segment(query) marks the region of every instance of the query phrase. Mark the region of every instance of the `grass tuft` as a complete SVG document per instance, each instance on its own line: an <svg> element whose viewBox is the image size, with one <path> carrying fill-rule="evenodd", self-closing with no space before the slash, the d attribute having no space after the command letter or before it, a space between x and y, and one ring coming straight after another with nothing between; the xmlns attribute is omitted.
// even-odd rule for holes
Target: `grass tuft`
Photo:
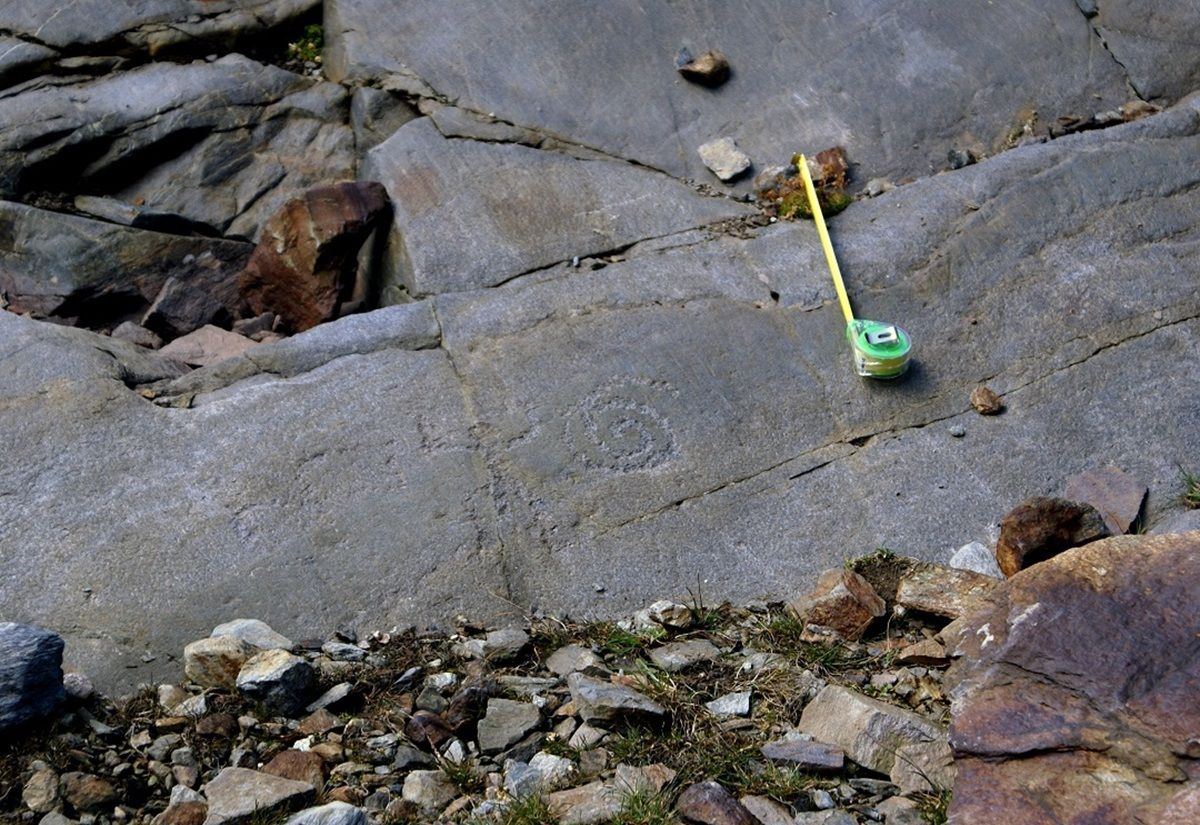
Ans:
<svg viewBox="0 0 1200 825"><path fill-rule="evenodd" d="M1200 475L1193 474L1186 470L1181 465L1179 469L1183 486L1183 491L1180 499L1182 504L1191 509L1196 509L1200 508Z"/></svg>

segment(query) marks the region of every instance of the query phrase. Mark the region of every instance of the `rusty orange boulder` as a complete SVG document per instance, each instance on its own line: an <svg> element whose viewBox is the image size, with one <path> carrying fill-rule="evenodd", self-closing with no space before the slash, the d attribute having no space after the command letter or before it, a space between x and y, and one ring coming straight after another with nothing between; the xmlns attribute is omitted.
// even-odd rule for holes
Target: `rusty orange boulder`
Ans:
<svg viewBox="0 0 1200 825"><path fill-rule="evenodd" d="M239 288L243 299L255 315L270 311L279 316L291 331L302 331L333 318L354 290L358 252L373 229L391 211L387 193L381 184L373 182L349 182L310 189L301 196L288 201L264 226L259 242L239 279Z"/></svg>
<svg viewBox="0 0 1200 825"><path fill-rule="evenodd" d="M958 659L945 677L952 696L951 740L958 770L950 821L1033 825L1096 822L1162 823L1200 821L1200 709L1195 690L1200 681L1200 615L1194 609L1200 572L1200 531L1173 535L1115 537L1076 548L1016 575L986 597L987 606L943 630L950 654Z"/></svg>

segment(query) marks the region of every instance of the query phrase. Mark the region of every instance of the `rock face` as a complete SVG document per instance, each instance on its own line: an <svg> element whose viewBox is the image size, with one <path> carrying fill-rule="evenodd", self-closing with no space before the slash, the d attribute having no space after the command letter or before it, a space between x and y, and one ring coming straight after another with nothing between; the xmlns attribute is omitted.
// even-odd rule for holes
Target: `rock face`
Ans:
<svg viewBox="0 0 1200 825"><path fill-rule="evenodd" d="M57 635L33 626L6 622L0 624L0 732L35 722L51 714L65 699L63 684L62 657L64 646L63 639Z"/></svg>
<svg viewBox="0 0 1200 825"><path fill-rule="evenodd" d="M1200 569L1200 532L1163 536L1128 536L1111 538L1071 550L1014 576L989 596L987 609L949 628L952 655L961 657L947 674L953 709L951 736L959 772L950 819L966 822L1079 823L1100 821L1162 823L1194 820L1200 795L1200 759L1195 738L1200 722L1194 687L1200 677L1199 623L1195 611L1182 608L1193 600Z"/></svg>
<svg viewBox="0 0 1200 825"><path fill-rule="evenodd" d="M1048 497L1036 497L1027 500L1008 513L1000 522L1000 535L996 549L996 558L1002 572L1009 578L1022 569L1066 550L1110 535L1102 516L1096 509L1087 504Z"/></svg>
<svg viewBox="0 0 1200 825"><path fill-rule="evenodd" d="M1134 0L1076 0L1081 9L1094 16L1091 21L1096 31L1104 40L1105 46L1128 72L1131 85L1144 99L1177 98L1200 88L1200 55L1187 44L1194 44L1200 36L1200 21L1190 0L1161 0L1155 3L1152 12Z"/></svg>
<svg viewBox="0 0 1200 825"><path fill-rule="evenodd" d="M314 188L291 200L264 225L258 245L239 280L241 294L255 314L271 311L281 318L292 331L303 331L332 318L354 290L358 250L389 207L384 188L378 183L362 182Z"/></svg>
<svg viewBox="0 0 1200 825"><path fill-rule="evenodd" d="M209 41L206 46L231 42L242 36L275 26L314 8L320 0L208 0L202 5L186 0L140 0L115 4L100 0L81 0L50 8L33 0L13 0L0 7L0 29L57 48L94 46L110 44L149 50L150 55L174 46L186 45L193 48L196 41Z"/></svg>
<svg viewBox="0 0 1200 825"><path fill-rule="evenodd" d="M798 149L840 142L861 166L862 179L927 174L931 159L945 159L949 150L966 141L987 147L1004 142L1026 107L1039 113L1039 129L1066 113L1111 108L1125 100L1124 74L1072 0L1051 0L1035 16L1005 4L914 9L900 15L880 15L874 3L856 3L831 16L798 14L787 0L763 0L752 9L695 2L655 8L630 0L594 5L581 0L545 5L527 0L505 4L493 14L463 16L436 0L412 3L403 15L390 14L390 0L330 0L325 6L326 67L332 79L382 76L413 89L435 89L458 104L687 178L706 178L696 148L734 126L733 138L752 158L784 162ZM717 91L679 80L671 63L682 45L699 55L715 34L736 71ZM1165 20L1192 26L1180 0L1178 10ZM1146 53L1153 66L1166 55L1152 48ZM875 90L898 86L905 94L881 95ZM500 51L487 47L496 41L512 45ZM1004 83L982 84L980 78L1002 78Z"/></svg>
<svg viewBox="0 0 1200 825"><path fill-rule="evenodd" d="M157 314L170 317L155 318L151 325L181 333L211 321L231 317L236 301L236 289L224 300L218 284L232 282L249 257L252 247L245 243L154 232L57 213L20 204L0 201L0 287L13 311L64 320L95 329L114 327L125 320L141 321L168 283L173 291L203 283L205 290L188 289L190 296L203 291L203 306L190 309L191 327L183 330L172 306L177 299L168 298Z"/></svg>
<svg viewBox="0 0 1200 825"><path fill-rule="evenodd" d="M231 235L253 238L260 224L294 194L320 182L354 178L353 133L341 120L347 93L337 85L314 82L235 54L209 63L202 61L184 65L162 62L65 86L54 83L35 83L0 99L0 196L10 200L31 192L100 194L177 215Z"/></svg>
<svg viewBox="0 0 1200 825"><path fill-rule="evenodd" d="M393 303L405 293L414 296L492 286L555 263L619 249L642 239L671 234L727 218L750 214L746 207L722 198L705 197L660 173L606 160L585 160L515 144L445 139L428 118L411 122L368 154L359 177L384 183L396 208L383 279L383 301Z"/></svg>
<svg viewBox="0 0 1200 825"><path fill-rule="evenodd" d="M1109 532L1113 535L1125 534L1138 518L1147 492L1146 486L1129 475L1114 467L1104 467L1085 472L1071 478L1067 483L1063 495L1067 500L1085 503L1097 510L1101 515Z"/></svg>
<svg viewBox="0 0 1200 825"><path fill-rule="evenodd" d="M328 4L329 64L344 54L399 106L415 88L428 117L405 123L364 165L395 159L386 176L354 168L344 90L232 56L193 65L160 61L83 79L74 69L9 88L0 102L3 197L102 208L77 196L104 197L243 237L296 193L331 180L378 177L400 207L386 246L393 300L422 299L260 346L160 387L180 366L106 338L0 316L0 501L0 600L14 617L73 630L68 647L102 688L151 680L201 628L250 612L299 636L350 622L379 627L451 617L460 610L498 624L515 604L582 616L638 608L715 569L705 594L715 599L780 598L861 548L959 546L984 534L1000 496L1058 490L1067 478L1102 458L1147 481L1151 522L1184 454L1200 454L1196 362L1200 128L1195 100L1127 124L1019 146L939 176L948 150L1010 145L1058 118L1126 102L1125 79L1073 2L1052 0L1033 13L1006 3L889 15L866 3L803 21L784 3L711 9L704 4L530 4L517 0L492 15L466 16L424 0L396 16L389 1L341 0ZM804 149L844 144L857 176L922 177L851 205L834 219L837 250L863 314L902 321L917 342L917 364L903 384L867 384L853 374L818 242L811 224L742 219L751 206L695 190L677 178L706 179L695 148L725 134L765 167ZM736 71L715 91L681 79L673 63L682 45L697 53L719 45ZM984 382L1006 400L1006 414L982 419L966 407L970 390ZM46 600L45 582L90 598ZM1102 397L1103 415L1079 412Z"/></svg>

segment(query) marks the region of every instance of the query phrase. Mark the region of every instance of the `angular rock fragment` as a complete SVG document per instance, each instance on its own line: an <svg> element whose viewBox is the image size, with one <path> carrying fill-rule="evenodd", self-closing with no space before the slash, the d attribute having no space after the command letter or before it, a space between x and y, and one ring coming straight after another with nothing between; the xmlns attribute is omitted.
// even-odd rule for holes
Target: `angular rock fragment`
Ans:
<svg viewBox="0 0 1200 825"><path fill-rule="evenodd" d="M309 693L315 678L314 670L306 661L283 650L269 650L257 654L247 660L238 673L236 680L236 688L250 698L260 701L285 714L294 714L305 708L310 698Z"/></svg>
<svg viewBox="0 0 1200 825"><path fill-rule="evenodd" d="M405 297L482 288L502 283L520 274L579 256L608 252L648 237L657 237L747 213L746 207L724 199L702 197L680 182L646 169L610 160L579 160L563 154L507 143L444 139L427 117L407 124L367 154L359 177L384 183L396 209L383 272L383 303L396 303Z"/></svg>
<svg viewBox="0 0 1200 825"><path fill-rule="evenodd" d="M1004 409L1003 403L998 395L986 386L975 387L970 394L970 402L975 411L982 415L996 415Z"/></svg>
<svg viewBox="0 0 1200 825"><path fill-rule="evenodd" d="M558 649L545 662L546 667L552 672L562 676L566 676L574 672L603 666L603 659L590 650L579 645L571 644Z"/></svg>
<svg viewBox="0 0 1200 825"><path fill-rule="evenodd" d="M773 762L807 772L821 772L840 771L844 765L845 753L841 748L816 741L800 739L785 739L763 745L760 750L763 756Z"/></svg>
<svg viewBox="0 0 1200 825"><path fill-rule="evenodd" d="M1120 535L1126 533L1138 518L1147 492L1147 486L1128 474L1114 467L1105 467L1086 471L1069 479L1063 494L1064 499L1088 504L1100 513L1111 535Z"/></svg>
<svg viewBox="0 0 1200 825"><path fill-rule="evenodd" d="M688 60L678 67L679 73L688 80L710 87L715 87L724 83L730 75L730 65L727 57L721 51L713 49L708 51L693 59Z"/></svg>
<svg viewBox="0 0 1200 825"><path fill-rule="evenodd" d="M110 781L95 775L82 772L69 772L60 776L60 795L75 810L82 813L95 813L107 807L118 798L117 790Z"/></svg>
<svg viewBox="0 0 1200 825"><path fill-rule="evenodd" d="M280 752L260 769L265 773L296 781L305 782L316 788L323 788L325 780L325 769L323 760L317 753L288 749Z"/></svg>
<svg viewBox="0 0 1200 825"><path fill-rule="evenodd" d="M30 625L5 622L0 624L0 731L21 727L48 716L65 700L62 666L63 640L58 635Z"/></svg>
<svg viewBox="0 0 1200 825"><path fill-rule="evenodd" d="M875 619L884 615L886 606L867 580L857 573L846 569L834 569L823 572L812 590L789 603L787 610L807 625L826 630L838 638L851 641L859 639Z"/></svg>
<svg viewBox="0 0 1200 825"><path fill-rule="evenodd" d="M707 639L693 639L677 642L672 642L650 650L648 655L655 665L667 672L678 672L704 663L716 661L720 656L720 650Z"/></svg>
<svg viewBox="0 0 1200 825"><path fill-rule="evenodd" d="M402 794L403 798L416 804L426 815L434 815L442 811L459 795L459 791L446 774L439 770L426 771L417 770L409 773L404 780Z"/></svg>
<svg viewBox="0 0 1200 825"><path fill-rule="evenodd" d="M1200 570L1200 532L1158 536L1119 536L1072 549L1015 575L990 594L987 607L960 624L947 647L957 660L945 676L952 698L951 739L958 769L950 816L965 822L999 819L1022 823L1189 822L1200 794L1196 732L1200 727L1200 710L1193 687L1200 679L1199 622L1195 611L1181 607L1192 603Z"/></svg>
<svg viewBox="0 0 1200 825"><path fill-rule="evenodd" d="M850 759L865 767L886 774L891 771L895 763L897 750L907 744L938 741L945 738L945 733L936 725L912 712L865 696L847 688L832 685L823 689L802 713L799 729L821 742L840 747Z"/></svg>
<svg viewBox="0 0 1200 825"><path fill-rule="evenodd" d="M930 564L919 564L902 576L897 589L896 604L905 608L951 619L955 619L976 607L987 593L999 583L996 579L978 573Z"/></svg>
<svg viewBox="0 0 1200 825"><path fill-rule="evenodd" d="M294 646L294 642L277 632L264 622L256 619L235 619L216 626L211 632L209 637L232 636L259 650L271 650L276 649L291 650Z"/></svg>
<svg viewBox="0 0 1200 825"><path fill-rule="evenodd" d="M373 182L352 182L310 189L301 196L290 200L263 225L258 244L239 280L241 295L254 313L273 312L292 331L303 331L332 318L354 290L359 248L390 208L384 186Z"/></svg>
<svg viewBox="0 0 1200 825"><path fill-rule="evenodd" d="M256 816L262 816L301 808L314 798L315 790L312 785L244 768L230 767L224 769L202 789L208 803L208 815L204 825L243 825Z"/></svg>
<svg viewBox="0 0 1200 825"><path fill-rule="evenodd" d="M751 168L751 162L750 157L740 150L732 137L724 137L702 144L697 151L704 165L723 182L728 182L738 177Z"/></svg>
<svg viewBox="0 0 1200 825"><path fill-rule="evenodd" d="M602 722L619 719L628 720L654 720L664 718L666 711L661 705L633 689L597 679L574 672L568 678L568 685L581 717L587 722Z"/></svg>
<svg viewBox="0 0 1200 825"><path fill-rule="evenodd" d="M995 552L997 561L1005 576L1011 577L1021 570L1071 548L1108 536L1109 532L1100 513L1089 505L1057 498L1033 497L1023 502L1004 516L1000 523L1000 534Z"/></svg>
<svg viewBox="0 0 1200 825"><path fill-rule="evenodd" d="M162 355L193 366L206 366L217 363L233 357L257 345L254 341L212 325L206 325L174 340L158 351Z"/></svg>
<svg viewBox="0 0 1200 825"><path fill-rule="evenodd" d="M369 825L366 811L359 807L340 801L333 801L326 804L301 811L287 820L286 825Z"/></svg>
<svg viewBox="0 0 1200 825"><path fill-rule="evenodd" d="M687 786L676 801L676 809L686 821L700 825L762 825L761 821L751 813L718 782L707 781Z"/></svg>
<svg viewBox="0 0 1200 825"><path fill-rule="evenodd" d="M486 715L479 721L477 734L481 751L486 754L498 753L511 747L540 725L542 721L540 712L536 706L530 703L497 698L488 699Z"/></svg>

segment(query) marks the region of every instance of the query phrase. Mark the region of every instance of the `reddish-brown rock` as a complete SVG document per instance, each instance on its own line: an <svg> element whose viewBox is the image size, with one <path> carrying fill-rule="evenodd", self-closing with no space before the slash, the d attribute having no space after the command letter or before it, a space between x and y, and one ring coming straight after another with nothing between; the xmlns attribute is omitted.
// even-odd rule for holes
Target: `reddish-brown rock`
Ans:
<svg viewBox="0 0 1200 825"><path fill-rule="evenodd" d="M280 752L262 768L262 772L289 779L307 783L318 789L324 785L325 777L325 764L320 755L315 753L289 749Z"/></svg>
<svg viewBox="0 0 1200 825"><path fill-rule="evenodd" d="M196 722L195 729L196 734L202 736L210 736L231 739L238 735L239 727L236 717L228 713L216 713L205 717Z"/></svg>
<svg viewBox="0 0 1200 825"><path fill-rule="evenodd" d="M1100 513L1089 505L1058 498L1034 497L1023 502L1007 514L1000 522L1000 534L995 553L998 564L1005 576L1010 577L1022 569L1052 557L1066 550L1108 536L1109 532Z"/></svg>
<svg viewBox="0 0 1200 825"><path fill-rule="evenodd" d="M116 789L110 782L97 776L80 772L64 773L60 778L60 795L71 807L80 812L93 812L101 810L113 803L117 797Z"/></svg>
<svg viewBox="0 0 1200 825"><path fill-rule="evenodd" d="M153 825L202 825L207 817L208 808L207 804L197 801L188 801L171 805L153 820Z"/></svg>
<svg viewBox="0 0 1200 825"><path fill-rule="evenodd" d="M986 607L943 632L955 662L946 676L952 699L951 740L959 773L953 794L952 822L1078 825L1096 822L1149 823L1192 822L1200 804L1200 702L1196 702L1196 685L1200 683L1200 614L1195 608L1200 571L1200 531L1173 535L1115 537L1077 548L1017 574L988 595Z"/></svg>
<svg viewBox="0 0 1200 825"><path fill-rule="evenodd" d="M822 574L813 590L789 603L787 610L810 627L812 636L832 636L851 641L859 639L874 620L885 613L885 603L863 577L853 571L844 569L831 569Z"/></svg>
<svg viewBox="0 0 1200 825"><path fill-rule="evenodd" d="M1085 503L1093 507L1101 514L1108 529L1114 535L1125 534L1138 517L1147 491L1147 486L1116 467L1106 467L1086 471L1070 479L1065 488L1064 499Z"/></svg>
<svg viewBox="0 0 1200 825"><path fill-rule="evenodd" d="M986 386L979 386L972 391L969 399L972 407L981 415L995 415L1003 411L1003 404L999 395Z"/></svg>
<svg viewBox="0 0 1200 825"><path fill-rule="evenodd" d="M718 783L710 781L690 785L680 795L676 804L676 810L686 821L703 825L762 825L761 821L747 810L740 802Z"/></svg>
<svg viewBox="0 0 1200 825"><path fill-rule="evenodd" d="M417 711L405 725L405 736L417 746L427 751L437 749L455 735L440 716L428 711Z"/></svg>
<svg viewBox="0 0 1200 825"><path fill-rule="evenodd" d="M175 340L158 350L160 354L193 366L201 367L216 363L239 354L247 349L256 346L256 342L232 332L207 324Z"/></svg>
<svg viewBox="0 0 1200 825"><path fill-rule="evenodd" d="M259 242L239 280L241 295L254 314L273 312L293 331L301 331L333 318L354 289L358 253L363 243L390 207L386 191L381 184L373 182L351 182L311 189L286 203L264 226Z"/></svg>

